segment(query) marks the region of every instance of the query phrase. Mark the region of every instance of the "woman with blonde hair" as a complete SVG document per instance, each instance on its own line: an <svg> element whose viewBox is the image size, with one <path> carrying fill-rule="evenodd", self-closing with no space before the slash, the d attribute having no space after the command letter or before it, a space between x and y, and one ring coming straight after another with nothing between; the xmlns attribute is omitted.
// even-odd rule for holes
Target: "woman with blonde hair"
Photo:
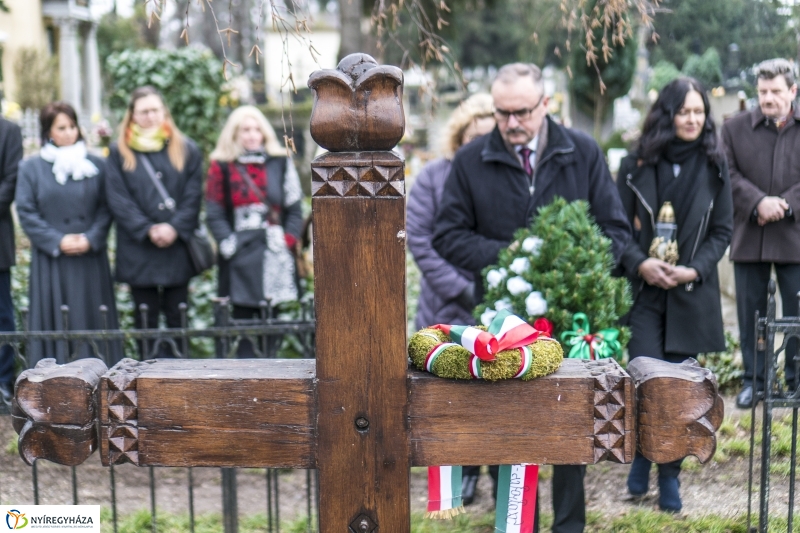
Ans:
<svg viewBox="0 0 800 533"><path fill-rule="evenodd" d="M273 129L260 111L252 106L242 106L232 112L221 133L216 146L210 157L206 195L206 222L218 245L219 261L218 296L228 296L233 306L232 315L234 319L258 318L262 300L272 306L298 299L293 250L299 241L302 230L302 191L297 171L285 148L280 145ZM243 339L239 346L239 357L253 356L253 350L249 341Z"/></svg>
<svg viewBox="0 0 800 533"><path fill-rule="evenodd" d="M187 245L199 225L199 215L202 198L202 155L196 145L177 128L158 89L144 85L132 92L128 108L121 124L119 141L111 147L107 163L108 177L107 194L109 207L114 218L117 235L116 280L129 284L135 307L134 317L136 328L158 328L160 313L164 313L168 328L181 327L180 303L188 303L188 282L197 273ZM156 347L142 345L143 358L175 356L170 342L161 339ZM146 322L142 318L142 304L147 306Z"/></svg>

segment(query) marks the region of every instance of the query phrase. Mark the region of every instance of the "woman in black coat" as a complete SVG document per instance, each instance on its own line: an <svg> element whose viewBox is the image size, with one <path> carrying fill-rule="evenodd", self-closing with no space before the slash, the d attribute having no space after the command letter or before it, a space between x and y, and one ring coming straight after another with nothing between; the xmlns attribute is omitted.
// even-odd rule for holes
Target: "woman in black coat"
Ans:
<svg viewBox="0 0 800 533"><path fill-rule="evenodd" d="M30 314L28 327L32 330L46 331L114 329L118 327L114 292L107 252L107 236L111 221L105 198L105 165L101 159L88 154L78 126L75 110L67 103L57 102L46 105L40 112L42 147L40 154L24 161L20 167L16 191L16 209L22 228L31 242L31 263L29 275ZM123 354L119 342L97 344L101 351L108 345L108 353L96 353L88 342L69 347L66 342L31 342L28 362L31 367L41 358L54 357L62 365L74 357L102 356L109 366L120 360ZM61 311L65 304L69 309L67 316ZM105 305L105 314L99 309Z"/></svg>
<svg viewBox="0 0 800 533"><path fill-rule="evenodd" d="M273 306L298 299L293 250L299 243L303 225L302 210L302 190L297 172L284 147L279 144L274 131L262 113L253 106L242 106L233 111L221 133L211 157L207 183L206 202L207 224L218 244L219 252L218 296L228 296L233 305L232 318L249 319L259 317L261 301ZM238 357L251 357L255 354L248 339L239 343Z"/></svg>
<svg viewBox="0 0 800 533"><path fill-rule="evenodd" d="M705 91L695 79L680 78L665 86L647 116L637 151L623 160L617 177L617 186L634 233L622 256L620 263L633 288L634 304L625 321L630 328L632 336L628 348L630 358L647 356L677 363L700 353L723 351L725 347L717 266L730 241L732 230L732 202L730 181ZM680 461L658 465L659 505L663 511L677 512L681 509L678 476L682 465ZM643 498L648 492L651 463L637 452L628 479L628 489L633 498ZM669 250L665 246L671 237L678 246ZM665 240L660 249L654 241L660 234Z"/></svg>
<svg viewBox="0 0 800 533"><path fill-rule="evenodd" d="M180 303L188 303L188 283L196 273L186 244L197 228L202 196L202 156L195 144L181 133L174 123L160 93L153 87L145 86L134 90L120 129L120 140L111 148L108 160L108 204L115 221L117 234L116 280L129 284L135 307L135 327L157 328L161 311L165 316L169 328L181 327ZM143 357L170 357L174 355L169 343L161 341L156 349L149 345ZM143 303L148 307L146 325L142 320L140 308ZM156 182L160 182L166 195L159 191Z"/></svg>

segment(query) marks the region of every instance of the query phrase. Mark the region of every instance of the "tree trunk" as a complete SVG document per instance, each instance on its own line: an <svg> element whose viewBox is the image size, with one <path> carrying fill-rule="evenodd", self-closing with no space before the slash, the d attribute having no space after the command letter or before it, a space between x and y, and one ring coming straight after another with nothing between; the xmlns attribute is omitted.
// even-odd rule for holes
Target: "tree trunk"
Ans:
<svg viewBox="0 0 800 533"><path fill-rule="evenodd" d="M350 54L364 52L362 42L361 25L361 21L363 10L363 0L340 0L339 4L341 20L341 35L340 48L338 58L340 60Z"/></svg>
<svg viewBox="0 0 800 533"><path fill-rule="evenodd" d="M594 129L593 136L599 143L601 138L602 132L602 128L606 105L605 104L605 100L606 100L604 96L600 96L595 100L594 113Z"/></svg>

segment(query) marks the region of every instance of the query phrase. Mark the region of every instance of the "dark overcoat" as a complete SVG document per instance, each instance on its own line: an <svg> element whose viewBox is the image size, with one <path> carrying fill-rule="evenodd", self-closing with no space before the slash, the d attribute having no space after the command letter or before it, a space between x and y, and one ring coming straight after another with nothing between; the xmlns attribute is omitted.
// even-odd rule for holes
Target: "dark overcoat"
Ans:
<svg viewBox="0 0 800 533"><path fill-rule="evenodd" d="M156 172L160 172L162 184L177 204L174 212L164 208L162 198L141 162L131 171L123 170L121 157L117 145L112 145L107 163L107 192L108 204L114 219L117 236L116 267L116 280L140 288L163 286L174 287L186 285L196 273L185 242L189 240L197 227L202 198L202 155L194 142L186 138L187 148L186 162L182 171L175 170L169 159L166 146L159 152L146 154ZM158 248L148 237L148 231L154 224L167 222L178 232L178 237L170 247ZM137 153L137 159L141 161L145 154Z"/></svg>
<svg viewBox="0 0 800 533"><path fill-rule="evenodd" d="M556 196L568 201L587 200L592 214L602 231L612 242L613 256L618 260L630 237L630 227L600 147L592 138L584 133L561 126L548 117L541 131L535 169L535 188L532 195L529 189L529 179L517 157L505 143L498 129L467 144L458 151L444 189L441 207L436 220L434 246L441 256L452 264L475 274L476 302L481 302L484 292L481 270L496 261L500 250L508 246L518 228L527 227L539 209L551 203Z"/></svg>
<svg viewBox="0 0 800 533"><path fill-rule="evenodd" d="M795 105L794 113L780 131L762 114L760 108L738 115L725 122L722 131L730 173L734 206L734 226L730 256L734 262L751 262L800 263L800 182L800 109ZM766 195L784 197L792 209L793 215L761 227L752 212Z"/></svg>
<svg viewBox="0 0 800 533"><path fill-rule="evenodd" d="M684 218L677 220L678 234L679 264L697 270L700 282L682 285L667 291L664 349L668 353L689 354L724 351L725 347L717 266L731 239L733 210L729 175L726 164L709 163L708 171L693 190L694 196ZM645 282L638 274L638 267L646 259L654 234L655 219L659 208L655 165L639 165L636 156L632 155L623 159L618 173L617 186L628 220L634 228L633 238L627 245L620 261L620 267L631 283L634 301L631 313L636 313L636 299ZM627 316L621 322L627 323Z"/></svg>
<svg viewBox="0 0 800 533"><path fill-rule="evenodd" d="M5 119L0 118L0 270L7 270L15 264L15 248L14 225L11 210L11 205L14 200L17 178L18 166L23 155L21 130L19 126Z"/></svg>
<svg viewBox="0 0 800 533"><path fill-rule="evenodd" d="M472 274L453 266L441 257L433 247L434 224L441 201L444 185L451 168L451 162L444 157L428 163L419 173L409 193L407 209L407 239L408 247L421 272L420 288L415 325L417 329L436 324L474 324L475 321L469 310L463 308L456 299L473 281Z"/></svg>
<svg viewBox="0 0 800 533"><path fill-rule="evenodd" d="M29 329L44 331L59 331L66 327L72 330L114 329L118 328L114 291L107 252L107 239L111 218L106 202L104 162L99 157L87 156L101 172L95 176L75 182L71 177L62 185L57 182L52 171L52 164L37 156L27 159L20 167L16 196L16 207L21 226L32 244L29 278ZM88 344L76 345L70 351L63 342L34 342L30 346L29 361L31 365L43 357L55 357L60 364L68 362L71 354L76 352L80 358L96 354ZM82 255L71 256L60 253L60 243L65 234L85 234L90 243L90 250ZM108 347L109 352L104 354L106 363L112 365L122 358L121 343L111 342L97 346L101 351ZM68 323L64 324L63 305L69 308ZM105 317L100 310L100 305L108 308Z"/></svg>

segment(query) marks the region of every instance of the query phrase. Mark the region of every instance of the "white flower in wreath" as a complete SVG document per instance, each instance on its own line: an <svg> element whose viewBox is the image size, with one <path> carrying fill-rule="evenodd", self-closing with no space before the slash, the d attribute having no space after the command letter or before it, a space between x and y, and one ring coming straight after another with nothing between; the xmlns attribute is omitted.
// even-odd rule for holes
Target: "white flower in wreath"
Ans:
<svg viewBox="0 0 800 533"><path fill-rule="evenodd" d="M525 298L526 311L529 316L539 316L543 315L547 312L548 308L546 300L543 297L542 293L538 291L533 291Z"/></svg>
<svg viewBox="0 0 800 533"><path fill-rule="evenodd" d="M494 319L498 312L492 309L486 309L482 314L480 318L481 322L484 326L489 327L493 319Z"/></svg>
<svg viewBox="0 0 800 533"><path fill-rule="evenodd" d="M486 276L487 281L490 289L496 288L507 276L507 272L505 268L498 269L493 269L488 272Z"/></svg>
<svg viewBox="0 0 800 533"><path fill-rule="evenodd" d="M507 288L510 293L515 296L521 294L529 292L533 289L532 285L521 277L520 276L516 276L507 280Z"/></svg>
<svg viewBox="0 0 800 533"><path fill-rule="evenodd" d="M530 262L527 258L523 257L518 257L520 258L515 258L509 267L509 270L519 275L521 275L525 272L529 270L530 266Z"/></svg>
<svg viewBox="0 0 800 533"><path fill-rule="evenodd" d="M532 236L523 240L522 245L522 249L526 252L531 254L534 256L538 256L542 245L544 241L538 237Z"/></svg>
<svg viewBox="0 0 800 533"><path fill-rule="evenodd" d="M507 298L503 298L503 299L496 301L494 309L498 312L505 310L512 310L513 306L511 302Z"/></svg>

